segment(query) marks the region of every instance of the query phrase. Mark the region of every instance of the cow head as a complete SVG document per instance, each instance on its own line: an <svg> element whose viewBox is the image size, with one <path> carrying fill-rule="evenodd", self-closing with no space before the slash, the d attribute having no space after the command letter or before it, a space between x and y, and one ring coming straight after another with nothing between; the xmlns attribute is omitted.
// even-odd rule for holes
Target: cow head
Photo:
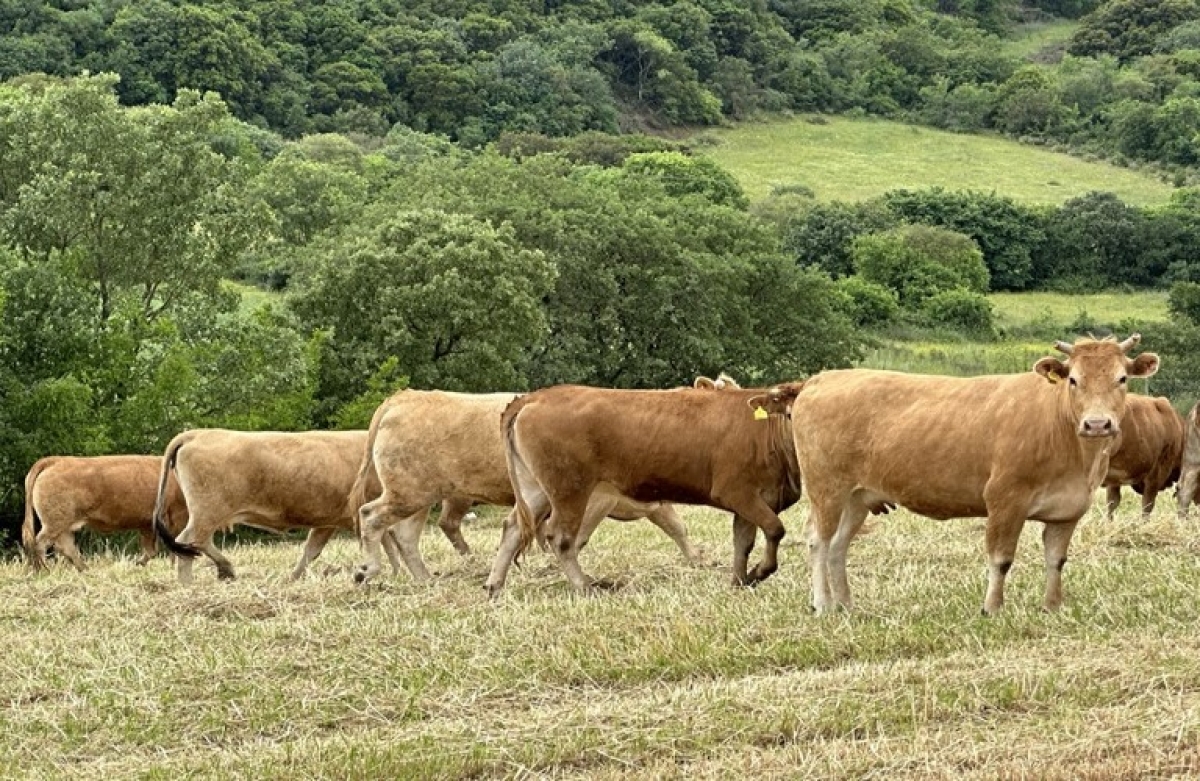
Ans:
<svg viewBox="0 0 1200 781"><path fill-rule="evenodd" d="M1120 424L1124 414L1128 377L1149 377L1159 369L1159 357L1153 353L1144 353L1131 360L1126 353L1140 341L1140 334L1134 334L1120 343L1112 338L1102 340L1082 339L1072 344L1057 341L1054 347L1068 356L1066 362L1050 356L1042 358L1034 366L1034 370L1049 381L1063 385L1062 393L1067 394L1074 418L1078 423L1077 434L1082 437L1111 437L1120 434Z"/></svg>
<svg viewBox="0 0 1200 781"><path fill-rule="evenodd" d="M731 389L740 389L741 387L733 378L722 371L718 376L716 380L711 379L705 376L699 376L694 380L693 387L700 389L716 390Z"/></svg>
<svg viewBox="0 0 1200 781"><path fill-rule="evenodd" d="M751 397L747 402L748 406L756 411L761 409L768 415L789 415L792 404L803 387L804 382L796 382L792 383L785 383L771 387L761 394Z"/></svg>

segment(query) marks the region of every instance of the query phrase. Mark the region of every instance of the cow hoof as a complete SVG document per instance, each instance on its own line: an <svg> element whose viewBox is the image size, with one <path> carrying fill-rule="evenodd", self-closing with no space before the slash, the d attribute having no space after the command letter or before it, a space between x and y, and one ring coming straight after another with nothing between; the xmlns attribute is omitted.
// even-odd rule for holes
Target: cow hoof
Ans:
<svg viewBox="0 0 1200 781"><path fill-rule="evenodd" d="M231 581L235 580L235 575L233 571L229 570L218 570L217 576L220 581Z"/></svg>
<svg viewBox="0 0 1200 781"><path fill-rule="evenodd" d="M366 583L368 579L367 571L363 570L359 570L354 573L353 579L355 583L361 585Z"/></svg>

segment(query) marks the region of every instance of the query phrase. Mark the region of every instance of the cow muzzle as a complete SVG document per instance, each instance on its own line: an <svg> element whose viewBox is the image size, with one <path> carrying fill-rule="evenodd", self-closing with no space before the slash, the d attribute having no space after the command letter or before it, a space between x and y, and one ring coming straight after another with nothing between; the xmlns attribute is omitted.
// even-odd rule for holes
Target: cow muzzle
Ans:
<svg viewBox="0 0 1200 781"><path fill-rule="evenodd" d="M1112 417L1105 416L1085 417L1081 422L1078 431L1079 436L1084 437L1111 437L1116 436L1119 432L1119 427Z"/></svg>

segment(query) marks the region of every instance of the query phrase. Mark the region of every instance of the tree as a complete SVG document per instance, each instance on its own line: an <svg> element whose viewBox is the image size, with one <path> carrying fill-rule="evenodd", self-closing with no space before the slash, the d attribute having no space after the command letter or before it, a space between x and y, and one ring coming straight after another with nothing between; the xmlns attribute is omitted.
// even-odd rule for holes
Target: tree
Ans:
<svg viewBox="0 0 1200 781"><path fill-rule="evenodd" d="M540 301L553 284L554 270L541 253L518 246L511 226L433 209L402 211L377 225L361 222L311 248L308 262L297 279L290 304L306 328L329 331L322 350L319 393L327 416L362 392L366 381L392 355L414 387L474 391L525 387L527 380L518 369L522 351L544 339L546 322Z"/></svg>
<svg viewBox="0 0 1200 781"><path fill-rule="evenodd" d="M0 187L0 230L27 256L44 259L68 257L96 287L98 321L107 321L125 296L137 296L144 317L156 317L188 291L214 292L255 233L266 213L249 208L240 198L240 179L245 167L215 152L208 140L230 118L223 103L214 96L183 91L172 107L156 106L126 111L117 105L112 74L47 86L44 90L19 89L0 102L0 135L8 140L0 152L0 165L7 173Z"/></svg>

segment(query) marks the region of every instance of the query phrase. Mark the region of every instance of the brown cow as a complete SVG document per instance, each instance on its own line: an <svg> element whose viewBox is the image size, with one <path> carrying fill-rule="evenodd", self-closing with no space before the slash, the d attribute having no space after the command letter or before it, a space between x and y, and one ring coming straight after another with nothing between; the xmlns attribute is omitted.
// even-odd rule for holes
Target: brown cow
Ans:
<svg viewBox="0 0 1200 781"><path fill-rule="evenodd" d="M1186 518L1189 508L1195 497L1197 487L1200 483L1200 402L1190 410L1185 420L1185 442L1178 488L1179 518Z"/></svg>
<svg viewBox="0 0 1200 781"><path fill-rule="evenodd" d="M1120 502L1121 486L1130 484L1142 498L1142 513L1144 517L1153 511L1158 493L1178 479L1184 446L1184 421L1165 397L1153 398L1131 394L1127 398L1125 415L1121 422L1121 431L1115 450L1110 457L1107 475L1103 483L1106 488L1108 516L1111 520Z"/></svg>
<svg viewBox="0 0 1200 781"><path fill-rule="evenodd" d="M1125 355L1141 338L1135 334L1120 344L1111 339L1055 344L1069 359L1041 358L1029 373L968 378L936 377L866 369L824 372L799 386L781 387L779 393L796 395L790 411L797 456L812 509L811 556L814 606L819 610L852 604L845 568L848 547L868 513L891 502L936 519L986 516L985 545L989 563L989 580L983 611L991 615L1002 607L1004 584L1026 519L1043 521L1046 577L1045 609L1056 610L1062 603L1061 574L1071 536L1107 471L1109 458L1125 412L1127 377L1150 377L1159 367L1159 357L1147 352L1131 360Z"/></svg>
<svg viewBox="0 0 1200 781"><path fill-rule="evenodd" d="M234 568L211 541L216 531L242 524L279 532L297 528L310 528L303 553L291 576L298 579L338 529L354 530L354 515L347 501L366 439L366 431L281 433L277 432L247 432L218 429L194 429L176 436L167 446L160 471L154 528L168 549L178 557L179 582L191 583L193 559L203 551L217 566L219 579L233 579ZM161 521L165 486L173 469L190 511L190 521L175 538ZM394 568L398 566L390 538L386 542ZM368 490L378 492L377 484Z"/></svg>
<svg viewBox="0 0 1200 781"><path fill-rule="evenodd" d="M74 539L74 533L85 526L101 533L137 531L143 553L137 564L143 565L156 555L156 539L152 521L162 457L149 455L118 455L91 457L52 456L40 459L31 467L25 479L25 508L22 539L29 564L34 570L45 567L45 554L52 547L81 571L85 568ZM187 522L188 512L177 484L172 480L167 488L165 514L168 527L177 531ZM38 520L43 528L36 531Z"/></svg>
<svg viewBox="0 0 1200 781"><path fill-rule="evenodd" d="M456 524L473 502L511 506L516 502L506 467L500 427L500 414L517 395L511 393L469 394L438 391L402 390L380 405L372 419L363 460L351 502L360 504L360 525L366 560L354 577L364 583L379 572L378 542L385 529L395 529L401 556L415 580L430 578L417 546L431 506L441 500L456 509L450 515L444 507L440 523L453 523L457 546L464 554L468 549ZM676 543L688 561L698 562L701 554L692 546L673 506L666 503L629 503L610 498L590 506L581 539L585 542L604 515L626 520L647 517ZM378 480L384 491L372 502L357 501L363 481ZM699 377L696 382L710 388L718 387L714 381ZM724 378L721 387L727 387L731 380Z"/></svg>
<svg viewBox="0 0 1200 781"><path fill-rule="evenodd" d="M573 587L582 592L592 583L577 561L586 507L596 497L625 497L644 502L663 501L704 504L733 512L733 578L737 584L754 584L776 571L778 545L786 532L777 514L796 502L801 493L788 420L755 408L764 391L731 389L717 393L693 389L634 391L559 385L522 396L507 407L501 420L509 472L517 497L516 523L507 522L487 587L493 596L502 589L509 567L545 523L545 537ZM748 573L746 564L759 528L767 540L762 560Z"/></svg>

